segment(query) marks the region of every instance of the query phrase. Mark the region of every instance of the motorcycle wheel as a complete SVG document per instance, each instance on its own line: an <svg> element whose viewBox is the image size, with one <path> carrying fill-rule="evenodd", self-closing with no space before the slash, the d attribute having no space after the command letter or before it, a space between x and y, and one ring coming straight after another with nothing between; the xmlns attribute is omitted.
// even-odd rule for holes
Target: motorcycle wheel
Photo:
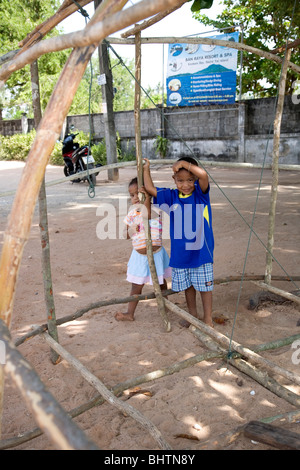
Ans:
<svg viewBox="0 0 300 470"><path fill-rule="evenodd" d="M70 176L74 173L73 169L73 165L71 163L67 162L66 164L65 162L64 169L64 174L66 177Z"/></svg>

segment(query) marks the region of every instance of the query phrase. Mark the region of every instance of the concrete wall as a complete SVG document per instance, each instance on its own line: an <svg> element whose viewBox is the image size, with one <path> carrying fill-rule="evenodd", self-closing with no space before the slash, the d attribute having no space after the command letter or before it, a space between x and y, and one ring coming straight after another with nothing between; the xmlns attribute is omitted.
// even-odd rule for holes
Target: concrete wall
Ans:
<svg viewBox="0 0 300 470"><path fill-rule="evenodd" d="M266 163L271 163L272 159L273 135L273 125L276 105L274 97L265 99L247 100L229 106L215 106L159 108L147 110L141 110L141 131L143 155L151 159L158 158L154 147L156 135L163 135L169 139L170 143L168 158L175 158L185 155L194 155L203 160L234 162L261 163L264 159L266 152ZM281 127L280 164L300 164L300 103L294 103L291 96L286 96ZM115 124L124 151L134 149L135 145L134 115L133 111L115 112ZM97 142L104 138L104 123L103 114L94 114L92 118L92 133ZM74 124L75 128L89 133L89 119L88 115L68 116L67 126ZM11 135L17 132L21 132L22 126L21 121L0 121L0 134ZM33 123L29 118L28 123L28 129L32 129Z"/></svg>

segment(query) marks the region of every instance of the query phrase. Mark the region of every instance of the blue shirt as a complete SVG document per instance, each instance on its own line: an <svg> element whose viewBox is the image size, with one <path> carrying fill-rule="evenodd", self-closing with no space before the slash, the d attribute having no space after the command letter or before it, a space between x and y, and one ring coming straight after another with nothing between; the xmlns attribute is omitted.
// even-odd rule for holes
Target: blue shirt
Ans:
<svg viewBox="0 0 300 470"><path fill-rule="evenodd" d="M189 268L198 267L204 264L213 262L214 239L212 227L212 218L209 194L209 189L203 194L198 181L195 182L195 190L187 197L180 197L178 189L161 188L157 188L157 197L153 198L153 203L170 216L170 233L171 245L170 266L177 268Z"/></svg>

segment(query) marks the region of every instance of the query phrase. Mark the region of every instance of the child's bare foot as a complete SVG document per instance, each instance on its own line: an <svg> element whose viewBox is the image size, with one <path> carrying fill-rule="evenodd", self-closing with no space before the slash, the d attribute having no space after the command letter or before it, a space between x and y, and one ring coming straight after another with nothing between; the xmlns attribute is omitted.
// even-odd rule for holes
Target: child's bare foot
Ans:
<svg viewBox="0 0 300 470"><path fill-rule="evenodd" d="M134 321L134 317L131 315L127 313L117 312L115 315L115 319L118 321Z"/></svg>

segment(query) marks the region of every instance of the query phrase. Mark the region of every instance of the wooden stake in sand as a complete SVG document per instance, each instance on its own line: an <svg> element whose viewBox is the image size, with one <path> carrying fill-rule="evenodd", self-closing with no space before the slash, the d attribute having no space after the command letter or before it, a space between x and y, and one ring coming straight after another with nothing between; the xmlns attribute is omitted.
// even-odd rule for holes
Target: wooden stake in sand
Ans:
<svg viewBox="0 0 300 470"><path fill-rule="evenodd" d="M272 257L274 242L274 234L275 222L276 206L278 190L278 167L279 157L280 135L282 117L285 94L286 81L289 61L291 56L291 49L288 49L285 55L280 78L278 100L274 124L273 150L272 173L272 183L270 204L269 213L269 222L267 246L268 250L266 256L265 283L269 285L271 283L272 263Z"/></svg>

